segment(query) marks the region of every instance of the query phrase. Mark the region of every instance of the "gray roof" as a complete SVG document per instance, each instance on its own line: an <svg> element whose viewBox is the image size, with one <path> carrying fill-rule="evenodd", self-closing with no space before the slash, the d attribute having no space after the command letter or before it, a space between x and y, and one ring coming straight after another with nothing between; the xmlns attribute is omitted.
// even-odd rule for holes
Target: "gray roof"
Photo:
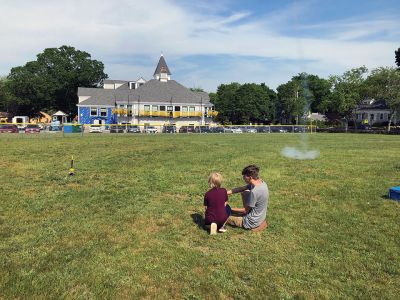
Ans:
<svg viewBox="0 0 400 300"><path fill-rule="evenodd" d="M127 83L130 81L122 80L111 80L107 79L103 81L105 84L110 84L119 83L117 84L123 83Z"/></svg>
<svg viewBox="0 0 400 300"><path fill-rule="evenodd" d="M163 69L164 74L165 72L169 75L171 75L171 74L167 65L163 56L161 55L160 59L159 60L158 64L154 73L153 76L156 74L160 74L162 69Z"/></svg>
<svg viewBox="0 0 400 300"><path fill-rule="evenodd" d="M194 92L175 81L171 80L164 82L153 79L148 81L137 89L136 90L124 89L119 89L85 88L78 88L78 96L91 96L90 98L77 104L80 105L114 105L115 101L119 103L136 102L147 103L147 102L154 103L181 103L196 104L211 105L209 95L205 92Z"/></svg>
<svg viewBox="0 0 400 300"><path fill-rule="evenodd" d="M78 105L89 106L95 105L114 106L115 104L115 99L114 95L116 91L116 90L112 89L94 88L85 88L79 87L78 90L78 96L90 96L90 98L79 103L78 104Z"/></svg>
<svg viewBox="0 0 400 300"><path fill-rule="evenodd" d="M370 104L362 104L358 105L356 109L359 110L388 110L389 108L384 100L377 100L379 101L374 101Z"/></svg>
<svg viewBox="0 0 400 300"><path fill-rule="evenodd" d="M122 84L116 88L118 89L129 89L129 81L115 80L106 80L105 79L104 84Z"/></svg>

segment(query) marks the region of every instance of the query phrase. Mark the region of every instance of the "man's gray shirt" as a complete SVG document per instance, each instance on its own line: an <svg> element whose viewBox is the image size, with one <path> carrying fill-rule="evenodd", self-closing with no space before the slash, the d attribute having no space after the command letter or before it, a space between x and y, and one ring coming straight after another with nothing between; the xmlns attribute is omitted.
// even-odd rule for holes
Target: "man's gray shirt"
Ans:
<svg viewBox="0 0 400 300"><path fill-rule="evenodd" d="M267 184L263 182L259 185L255 186L249 185L250 190L250 194L247 200L247 204L250 210L243 218L243 227L247 229L251 229L260 226L262 222L266 219L267 210L268 206L269 192Z"/></svg>

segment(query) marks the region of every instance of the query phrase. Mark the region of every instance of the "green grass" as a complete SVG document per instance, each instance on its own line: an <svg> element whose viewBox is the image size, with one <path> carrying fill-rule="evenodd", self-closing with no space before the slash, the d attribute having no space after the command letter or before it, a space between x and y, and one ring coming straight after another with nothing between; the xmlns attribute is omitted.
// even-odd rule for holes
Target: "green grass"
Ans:
<svg viewBox="0 0 400 300"><path fill-rule="evenodd" d="M0 298L99 298L198 299L233 298L238 299L295 298L318 299L356 298L397 299L400 292L400 203L383 198L390 186L399 185L400 160L400 140L399 136L339 134L312 134L308 140L311 149L318 149L322 155L314 160L294 160L281 157L280 152L283 147L300 145L299 134L197 135L90 135L63 138L58 135L20 136L0 135ZM253 163L260 166L262 178L269 184L270 198L268 217L271 226L263 233L254 233L230 227L227 233L211 236L199 226L203 213L203 196L207 189L207 177L211 171L220 171L225 178L224 186L230 188L243 184L240 173L243 167ZM67 177L71 154L75 157L76 176ZM231 198L232 206L239 205L241 199L236 195Z"/></svg>

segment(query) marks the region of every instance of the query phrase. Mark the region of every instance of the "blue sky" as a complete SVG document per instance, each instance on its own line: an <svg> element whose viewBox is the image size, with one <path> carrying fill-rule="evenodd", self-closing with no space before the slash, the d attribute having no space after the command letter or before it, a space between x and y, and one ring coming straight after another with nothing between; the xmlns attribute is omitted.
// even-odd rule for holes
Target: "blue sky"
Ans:
<svg viewBox="0 0 400 300"><path fill-rule="evenodd" d="M215 91L220 83L243 82L265 83L274 90L279 84L285 83L298 73L305 72L326 78L332 74L340 74L352 68L364 65L371 70L378 66L394 66L394 51L400 47L400 1L385 0L377 1L319 1L315 0L301 1L252 1L226 0L214 1L155 0L145 1L119 0L104 2L89 0L52 1L0 0L2 15L0 26L1 45L0 50L0 75L7 75L12 67L22 65L35 58L36 54L49 47L58 47L65 44L90 53L94 59L101 60L110 79L133 80L142 77L150 80L162 51L172 74L172 78L188 87L200 87L210 92Z"/></svg>

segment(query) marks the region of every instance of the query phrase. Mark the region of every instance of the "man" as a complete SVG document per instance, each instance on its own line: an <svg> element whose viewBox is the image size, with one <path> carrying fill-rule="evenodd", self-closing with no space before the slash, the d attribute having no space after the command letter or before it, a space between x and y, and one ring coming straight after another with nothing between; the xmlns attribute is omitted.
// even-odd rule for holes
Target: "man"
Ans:
<svg viewBox="0 0 400 300"><path fill-rule="evenodd" d="M226 191L229 196L236 193L241 193L243 204L243 208L232 208L232 212L244 216L230 216L226 222L230 225L247 229L251 229L255 231L261 231L267 227L266 217L268 205L269 193L267 184L263 180L259 178L259 168L255 165L249 165L242 170L243 179L246 183L245 186Z"/></svg>

